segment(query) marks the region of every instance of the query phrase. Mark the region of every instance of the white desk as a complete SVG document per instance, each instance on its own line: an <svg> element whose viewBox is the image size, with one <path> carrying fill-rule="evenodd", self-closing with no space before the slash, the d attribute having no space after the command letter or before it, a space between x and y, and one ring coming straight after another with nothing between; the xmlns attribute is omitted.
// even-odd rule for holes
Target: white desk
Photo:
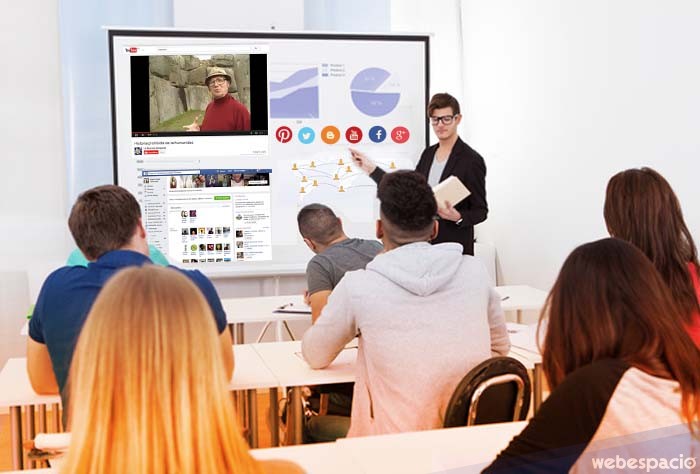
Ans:
<svg viewBox="0 0 700 474"><path fill-rule="evenodd" d="M501 306L504 311L516 311L517 322L521 324L522 318L522 312L528 310L538 311L542 309L546 300L548 293L544 291L528 286L522 285L510 285L506 286L498 286L494 287L495 291L502 297Z"/></svg>
<svg viewBox="0 0 700 474"><path fill-rule="evenodd" d="M233 345L235 362L234 375L229 384L229 390L244 393L235 395L237 410L244 426L248 427L248 442L252 448L258 447L258 439L257 389L269 389L269 405L268 418L273 446L279 445L279 424L277 411L278 383L277 379L267 367L257 353L250 344L240 345Z"/></svg>
<svg viewBox="0 0 700 474"><path fill-rule="evenodd" d="M353 474L357 473L378 474L392 473L415 474L446 472L472 473L479 472L494 459L499 452L507 446L511 439L522 431L527 422L515 422L436 430L356 438L347 438L331 443L251 450L251 455L258 460L282 460L294 462L310 474ZM57 471L47 469L29 472L48 473Z"/></svg>
<svg viewBox="0 0 700 474"><path fill-rule="evenodd" d="M26 434L28 439L33 439L36 433L35 428L35 406L39 405L39 430L47 432L46 415L46 405L53 405L55 425L54 429L60 432L60 419L58 415L59 411L60 395L38 395L31 386L26 367L26 358L10 358L0 372L0 407L9 407L11 432L10 437L13 469L23 469L22 434L22 407L25 407Z"/></svg>
<svg viewBox="0 0 700 474"><path fill-rule="evenodd" d="M222 299L222 304L227 314L227 322L234 326L235 339L237 343L243 343L243 324L257 322L277 323L277 340L281 342L281 323L288 321L310 321L310 314L298 313L274 313L275 309L283 305L290 303L300 308L305 307L301 294L289 295ZM547 296L546 292L535 288L523 285L511 285L509 286L498 286L494 288L503 299L501 305L504 311L516 311L518 323L522 318L522 312L528 310L539 310L543 307Z"/></svg>
<svg viewBox="0 0 700 474"><path fill-rule="evenodd" d="M534 411L537 411L541 405L543 396L543 386L544 378L542 370L542 357L537 344L537 330L538 324L524 325L508 323L508 330L511 343L511 353L520 360L527 360L534 366L533 375L533 403ZM544 333L539 337L543 339ZM543 327L543 331L547 329Z"/></svg>
<svg viewBox="0 0 700 474"><path fill-rule="evenodd" d="M299 308L309 307L304 304L302 295L295 295L270 296L260 297L234 298L221 299L222 303L227 315L227 322L234 327L234 337L236 344L244 343L243 329L245 323L262 322L268 323L263 330L257 340L259 340L272 322L276 322L277 340L282 341L282 324L286 324L286 321L294 321L298 320L311 321L311 313L275 313L274 310L279 307L290 303Z"/></svg>
<svg viewBox="0 0 700 474"><path fill-rule="evenodd" d="M325 474L329 473L338 474L354 474L362 472L361 468L356 464L347 451L336 443L323 443L319 444L314 444L274 448L251 450L252 456L258 460L283 460L295 462L308 474Z"/></svg>
<svg viewBox="0 0 700 474"><path fill-rule="evenodd" d="M35 406L39 406L39 432L48 432L46 424L46 405L52 405L56 415L61 401L59 395L38 395L31 386L26 368L26 358L10 358L0 372L0 407L9 407L11 418L11 442L13 469L23 468L22 433L22 407L25 407L26 439L34 439L36 433L35 424ZM228 386L231 391L245 391L247 403L239 403L239 409L242 416L246 418L250 433L249 440L251 446L257 446L257 401L255 390L265 388L270 389L270 421L273 443L278 444L277 397L278 379L268 368L251 345L234 345L235 370L233 379ZM61 429L59 416L54 416L55 421L54 431L58 433Z"/></svg>
<svg viewBox="0 0 700 474"><path fill-rule="evenodd" d="M344 349L327 368L320 370L311 369L301 355L301 341L286 341L284 342L263 343L253 344L253 346L269 369L276 377L281 387L291 387L288 397L287 440L288 444L299 444L302 440L302 428L303 416L301 408L301 400L300 387L307 385L318 385L353 382L355 378L355 363L357 355L357 348ZM349 345L356 346L356 342Z"/></svg>
<svg viewBox="0 0 700 474"><path fill-rule="evenodd" d="M455 472L464 473L479 472L491 462L501 450L505 448L513 437L521 432L528 422L513 422L475 426L356 438L346 438L337 440L336 444L351 457L356 465L360 466L360 471L369 474L380 474L398 472L405 474L419 474L443 472Z"/></svg>
<svg viewBox="0 0 700 474"><path fill-rule="evenodd" d="M270 371L274 374L278 381L280 386L292 388L289 395L287 435L289 444L297 444L302 442L302 420L300 387L307 385L318 385L355 382L355 366L357 355L356 340L347 345L353 348L345 348L327 368L318 370L310 368L301 355L301 341L286 341L284 342L260 343L252 345ZM528 369L534 370L534 366L530 359L519 353L511 352L509 355L519 360Z"/></svg>

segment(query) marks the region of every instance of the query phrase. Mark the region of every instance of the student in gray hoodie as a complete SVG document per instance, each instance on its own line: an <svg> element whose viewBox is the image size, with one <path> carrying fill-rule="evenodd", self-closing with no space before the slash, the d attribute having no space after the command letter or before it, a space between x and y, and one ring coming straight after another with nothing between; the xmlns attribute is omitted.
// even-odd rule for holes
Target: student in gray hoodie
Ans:
<svg viewBox="0 0 700 474"><path fill-rule="evenodd" d="M429 244L438 231L437 207L432 190L422 175L412 171L399 171L385 176L379 185L380 219L377 223L377 237L383 241L385 251L368 264L365 270L348 272L331 294L320 316L304 335L302 347L304 357L312 368L323 368L329 365L348 342L358 335L359 344L349 437L441 428L447 404L458 382L474 366L494 355L506 355L510 347L499 296L489 285L489 276L483 264L476 257L462 255L462 245L454 243Z"/></svg>

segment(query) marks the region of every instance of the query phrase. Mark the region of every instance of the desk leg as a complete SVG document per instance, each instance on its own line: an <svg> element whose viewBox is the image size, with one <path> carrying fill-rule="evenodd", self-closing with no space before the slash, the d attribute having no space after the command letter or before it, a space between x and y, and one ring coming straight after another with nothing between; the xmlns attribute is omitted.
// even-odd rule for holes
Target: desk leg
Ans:
<svg viewBox="0 0 700 474"><path fill-rule="evenodd" d="M13 470L21 470L24 468L23 463L22 432L22 414L20 406L11 406L10 411L11 437L12 465Z"/></svg>
<svg viewBox="0 0 700 474"><path fill-rule="evenodd" d="M234 344L244 344L244 338L245 340L244 331L244 324L242 323L235 323L234 326L234 332L233 334Z"/></svg>
<svg viewBox="0 0 700 474"><path fill-rule="evenodd" d="M519 324L523 323L522 322L522 310L520 309L519 308L516 312L516 322Z"/></svg>
<svg viewBox="0 0 700 474"><path fill-rule="evenodd" d="M292 387L288 392L288 400L287 436L286 445L296 445L302 443L302 434L303 412L301 394L301 387Z"/></svg>
<svg viewBox="0 0 700 474"><path fill-rule="evenodd" d="M60 404L56 403L52 405L53 416L54 426L54 432L57 433L61 432L62 423L59 405Z"/></svg>
<svg viewBox="0 0 700 474"><path fill-rule="evenodd" d="M269 427L271 435L271 447L275 447L279 446L279 416L278 412L279 408L278 393L278 389L274 387L269 389Z"/></svg>
<svg viewBox="0 0 700 474"><path fill-rule="evenodd" d="M543 380L542 363L535 363L533 371L533 396L534 400L533 413L536 413L539 409L542 403L543 384Z"/></svg>
<svg viewBox="0 0 700 474"><path fill-rule="evenodd" d="M39 408L38 417L39 429L40 433L47 433L47 425L46 410L47 406L45 405L40 405Z"/></svg>
<svg viewBox="0 0 700 474"><path fill-rule="evenodd" d="M246 394L248 406L248 420L249 440L249 444L252 449L259 447L258 433L257 410L257 394L255 390L247 390Z"/></svg>
<svg viewBox="0 0 700 474"><path fill-rule="evenodd" d="M25 411L26 435L27 440L32 440L36 437L35 426L35 405L30 405L25 407ZM28 467L32 469L36 467L36 463L34 461L28 460Z"/></svg>
<svg viewBox="0 0 700 474"><path fill-rule="evenodd" d="M282 321L277 320L275 324L275 340L278 342L284 341L284 339L282 331Z"/></svg>

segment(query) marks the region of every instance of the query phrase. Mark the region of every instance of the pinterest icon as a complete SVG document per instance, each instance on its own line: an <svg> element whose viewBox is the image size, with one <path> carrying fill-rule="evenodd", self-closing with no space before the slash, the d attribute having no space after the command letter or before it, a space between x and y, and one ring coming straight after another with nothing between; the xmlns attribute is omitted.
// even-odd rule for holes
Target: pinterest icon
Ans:
<svg viewBox="0 0 700 474"><path fill-rule="evenodd" d="M277 140L282 143L286 143L290 141L292 138L292 132L290 128L286 126L281 126L276 130L275 135Z"/></svg>

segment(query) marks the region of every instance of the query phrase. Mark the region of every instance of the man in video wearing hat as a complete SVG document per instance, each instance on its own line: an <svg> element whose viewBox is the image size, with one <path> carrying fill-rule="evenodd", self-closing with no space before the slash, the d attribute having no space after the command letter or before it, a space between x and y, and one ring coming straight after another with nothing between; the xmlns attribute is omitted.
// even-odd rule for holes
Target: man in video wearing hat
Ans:
<svg viewBox="0 0 700 474"><path fill-rule="evenodd" d="M201 125L197 123L199 116L189 126L182 127L189 131L250 131L250 114L246 107L232 97L229 93L231 82L231 77L224 69L217 67L211 67L208 72L205 82L213 99L207 106Z"/></svg>

